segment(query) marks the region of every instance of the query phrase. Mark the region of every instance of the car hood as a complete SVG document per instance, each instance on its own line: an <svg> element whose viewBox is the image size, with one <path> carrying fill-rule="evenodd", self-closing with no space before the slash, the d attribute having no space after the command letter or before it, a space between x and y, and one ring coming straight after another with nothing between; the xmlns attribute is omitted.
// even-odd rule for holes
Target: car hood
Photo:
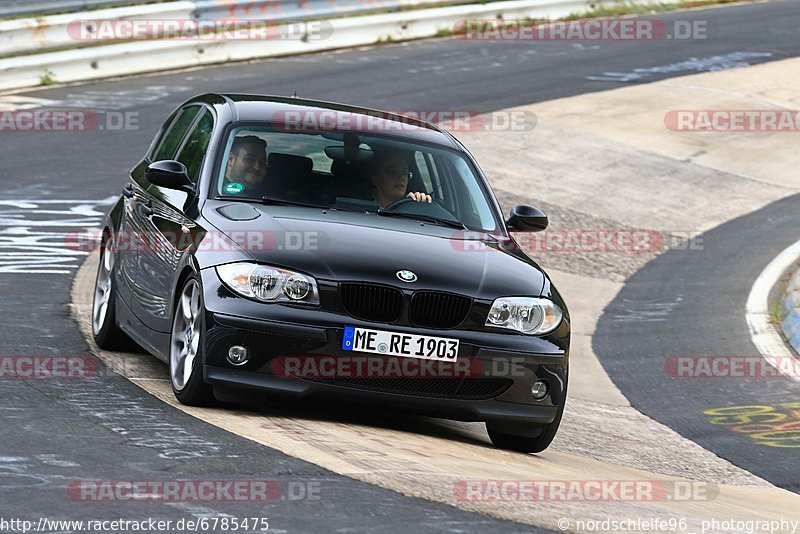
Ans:
<svg viewBox="0 0 800 534"><path fill-rule="evenodd" d="M309 274L320 280L347 281L364 281L417 290L432 289L462 294L485 299L516 295L540 296L544 285L545 277L541 269L515 246L503 246L514 242L491 239L476 239L478 233L462 232L439 226L422 225L417 221L376 216L372 214L351 213L279 206L256 206L215 201L204 208L202 216L256 261ZM418 280L411 283L402 282L396 274L402 270L413 271Z"/></svg>

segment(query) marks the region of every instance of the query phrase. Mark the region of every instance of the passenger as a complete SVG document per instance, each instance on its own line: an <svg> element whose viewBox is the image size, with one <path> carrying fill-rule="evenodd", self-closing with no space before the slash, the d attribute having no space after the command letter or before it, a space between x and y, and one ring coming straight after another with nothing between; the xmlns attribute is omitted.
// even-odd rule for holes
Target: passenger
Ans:
<svg viewBox="0 0 800 534"><path fill-rule="evenodd" d="M422 192L410 192L406 194L409 180L411 175L408 161L401 152L387 151L385 152L376 152L370 163L370 178L376 189L375 200L381 208L385 208L391 204L405 197L410 198L418 202L432 202L432 196Z"/></svg>
<svg viewBox="0 0 800 534"><path fill-rule="evenodd" d="M265 196L266 190L267 160L266 155L267 142L257 136L250 135L235 138L228 157L222 188L222 194L253 197Z"/></svg>

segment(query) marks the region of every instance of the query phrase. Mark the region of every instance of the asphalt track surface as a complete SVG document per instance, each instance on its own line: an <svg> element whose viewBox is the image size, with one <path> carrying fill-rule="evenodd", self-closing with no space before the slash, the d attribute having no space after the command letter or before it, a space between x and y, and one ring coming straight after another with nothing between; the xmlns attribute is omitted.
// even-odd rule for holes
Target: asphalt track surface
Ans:
<svg viewBox="0 0 800 534"><path fill-rule="evenodd" d="M702 246L695 250L671 250L651 261L630 278L599 320L592 345L608 374L635 408L733 463L785 489L800 493L799 451L792 448L764 444L732 429L747 425L758 425L758 431L775 432L769 425L781 425L781 416L799 408L800 382L787 377L692 377L678 376L675 357L761 357L751 339L744 311L751 285L769 262L781 251L800 239L800 194L770 204L762 209L719 226L701 236ZM786 403L796 403L796 407L781 407Z"/></svg>
<svg viewBox="0 0 800 534"><path fill-rule="evenodd" d="M140 158L163 119L180 102L197 93L210 91L288 94L390 109L488 111L703 71L800 56L800 7L786 1L670 14L664 20L709 20L713 36L707 40L640 42L479 42L445 39L288 58L29 92L30 96L52 100L51 106L138 113L139 130L70 133L2 133L0 230L21 226L48 239L97 223L104 200L119 193L129 167ZM0 384L0 510L2 517L109 518L174 518L224 513L234 516L268 515L273 530L406 532L411 524L423 531L531 531L530 527L494 520L363 484L260 446L174 411L119 376L90 380L3 380ZM687 348L668 344L667 334L630 336L628 350L619 355L620 325L603 318L595 345L611 375L636 406L721 455L778 483L782 483L779 454L761 449L750 458L726 428L704 425L690 410L733 403L723 390L714 398L710 387L697 393L697 405L681 411L677 400L670 407L662 395L644 398L666 383L636 354L710 353L740 354L747 341L743 317L744 299L755 274L786 245L784 237L764 239L754 226L759 250L742 255L726 242L682 266L694 280L672 278L655 263L633 279L667 290L691 282L687 289L709 289L691 311L695 323L679 336ZM66 255L62 274L38 274L52 259L45 254L26 261L30 246L1 241L0 258L6 267L0 273L1 355L11 356L87 354L87 346L69 315L69 287L80 257ZM118 480L253 478L276 480L285 498L272 503L91 503L70 501L63 489L73 480L91 479ZM320 483L321 499L292 501L286 498L290 482ZM718 268L714 260L735 260L728 276L708 276ZM678 328L664 321L625 328ZM54 201L37 207L19 206L19 200ZM725 302L738 313L712 313ZM10 257L18 261L18 273L9 272ZM680 325L689 321L688 316L669 315ZM729 343L709 351L713 338ZM668 253L659 262L677 261ZM754 216L753 223L770 223Z"/></svg>

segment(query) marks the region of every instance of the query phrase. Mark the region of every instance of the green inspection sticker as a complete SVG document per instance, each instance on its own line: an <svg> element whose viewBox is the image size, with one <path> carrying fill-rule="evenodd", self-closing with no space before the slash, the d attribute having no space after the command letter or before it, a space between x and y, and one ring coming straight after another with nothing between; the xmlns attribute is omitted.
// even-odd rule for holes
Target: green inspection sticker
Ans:
<svg viewBox="0 0 800 534"><path fill-rule="evenodd" d="M240 193L244 190L244 186L242 184L238 183L229 183L225 188L225 192L231 194L236 194Z"/></svg>

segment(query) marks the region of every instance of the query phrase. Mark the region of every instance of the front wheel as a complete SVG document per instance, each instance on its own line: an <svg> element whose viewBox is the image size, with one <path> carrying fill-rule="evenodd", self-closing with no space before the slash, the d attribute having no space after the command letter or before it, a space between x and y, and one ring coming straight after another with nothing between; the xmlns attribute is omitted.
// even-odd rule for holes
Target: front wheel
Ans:
<svg viewBox="0 0 800 534"><path fill-rule="evenodd" d="M550 445L556 434L563 414L564 404L559 407L553 422L546 424L532 424L516 428L503 425L495 425L487 422L486 427L491 441L496 447L526 453L538 453L543 451Z"/></svg>
<svg viewBox="0 0 800 534"><path fill-rule="evenodd" d="M202 359L205 309L200 282L196 275L191 275L184 284L180 291L174 311L170 343L170 375L174 396L183 404L193 406L209 406L215 404L212 387L203 381L202 370Z"/></svg>

